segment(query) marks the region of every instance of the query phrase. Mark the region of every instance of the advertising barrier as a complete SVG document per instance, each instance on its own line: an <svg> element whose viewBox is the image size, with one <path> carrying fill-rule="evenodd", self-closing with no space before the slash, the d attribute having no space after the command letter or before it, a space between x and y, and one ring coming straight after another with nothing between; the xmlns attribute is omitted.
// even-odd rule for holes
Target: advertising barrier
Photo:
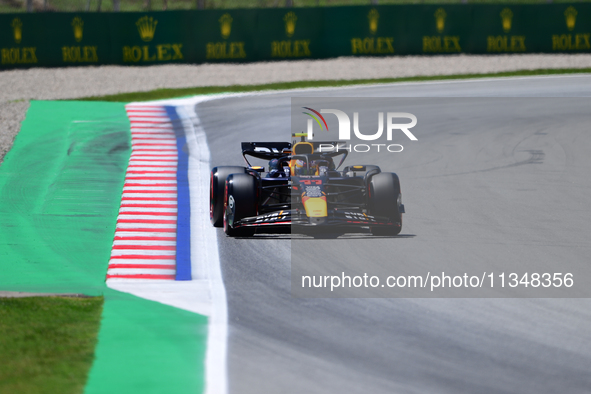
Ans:
<svg viewBox="0 0 591 394"><path fill-rule="evenodd" d="M54 13L0 14L0 69L35 66L52 67L111 64L132 65L171 63L240 62L336 57L341 56L376 56L467 53L479 54L519 53L591 52L591 3L568 4L508 5L428 5L364 6L314 8L293 8L115 13Z"/></svg>

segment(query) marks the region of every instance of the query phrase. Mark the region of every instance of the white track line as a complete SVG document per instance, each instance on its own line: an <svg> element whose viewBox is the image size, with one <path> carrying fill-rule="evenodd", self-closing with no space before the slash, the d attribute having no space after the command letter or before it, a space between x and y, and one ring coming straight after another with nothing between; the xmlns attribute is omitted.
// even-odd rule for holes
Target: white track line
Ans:
<svg viewBox="0 0 591 394"><path fill-rule="evenodd" d="M227 394L227 308L226 293L219 260L217 234L209 221L209 190L210 154L205 134L195 110L198 101L194 99L183 106L183 112L194 120L190 124L190 131L187 136L191 154L189 160L189 178L192 210L191 221L191 227L192 261L202 263L193 265L193 275L197 278L207 278L211 287L211 301L212 305L209 323L208 341L206 359L206 394Z"/></svg>

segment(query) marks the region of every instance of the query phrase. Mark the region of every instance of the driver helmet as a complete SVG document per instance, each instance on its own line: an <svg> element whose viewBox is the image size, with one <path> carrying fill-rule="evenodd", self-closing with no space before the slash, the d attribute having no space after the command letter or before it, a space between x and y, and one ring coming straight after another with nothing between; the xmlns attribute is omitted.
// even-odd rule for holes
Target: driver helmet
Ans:
<svg viewBox="0 0 591 394"><path fill-rule="evenodd" d="M280 170L280 163L278 159L274 158L275 159L270 160L269 165L269 170L270 172L274 170L276 171Z"/></svg>
<svg viewBox="0 0 591 394"><path fill-rule="evenodd" d="M269 177L284 177L285 175L282 165L280 161L280 160L275 158L269 161Z"/></svg>
<svg viewBox="0 0 591 394"><path fill-rule="evenodd" d="M298 159L294 161L293 166L293 171L294 175L309 175L308 173L308 169L305 160Z"/></svg>

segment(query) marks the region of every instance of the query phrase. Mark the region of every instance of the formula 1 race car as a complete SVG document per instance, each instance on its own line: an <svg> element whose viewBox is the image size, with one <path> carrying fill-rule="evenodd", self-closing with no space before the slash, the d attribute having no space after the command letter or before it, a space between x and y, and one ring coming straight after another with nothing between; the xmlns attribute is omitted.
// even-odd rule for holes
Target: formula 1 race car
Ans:
<svg viewBox="0 0 591 394"><path fill-rule="evenodd" d="M212 169L210 181L210 220L214 227L223 227L228 236L252 237L256 230L263 231L270 228L290 228L292 233L318 233L323 231L336 233L357 232L364 227L368 227L373 235L395 236L401 231L403 207L399 179L395 173L383 172L376 165L361 165L347 166L339 170L348 154L342 142L305 142L305 133L297 133L293 137L301 137L301 141L292 143L278 142L242 142L242 153L248 167L228 166L219 166ZM251 165L247 156L268 161L270 170L266 173L264 167ZM335 166L334 159L341 156L339 164Z"/></svg>

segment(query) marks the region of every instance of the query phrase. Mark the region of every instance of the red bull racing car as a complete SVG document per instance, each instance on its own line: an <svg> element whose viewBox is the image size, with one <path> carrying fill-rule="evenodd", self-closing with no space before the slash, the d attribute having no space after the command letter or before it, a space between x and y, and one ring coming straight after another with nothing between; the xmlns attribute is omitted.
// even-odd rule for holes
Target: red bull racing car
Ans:
<svg viewBox="0 0 591 394"><path fill-rule="evenodd" d="M401 231L403 207L399 179L395 173L383 172L376 165L360 165L346 166L339 171L348 154L341 142L305 142L305 134L294 134L294 137L301 137L301 141L292 143L276 142L242 142L242 153L248 167L228 166L219 166L212 169L210 181L210 219L214 227L222 227L228 236L251 237L256 231L263 232L267 229L288 228L293 233L334 233L359 232L361 228L369 228L373 235L395 236ZM265 160L270 164L267 172L264 167L251 165L247 157ZM340 162L335 166L335 158Z"/></svg>

